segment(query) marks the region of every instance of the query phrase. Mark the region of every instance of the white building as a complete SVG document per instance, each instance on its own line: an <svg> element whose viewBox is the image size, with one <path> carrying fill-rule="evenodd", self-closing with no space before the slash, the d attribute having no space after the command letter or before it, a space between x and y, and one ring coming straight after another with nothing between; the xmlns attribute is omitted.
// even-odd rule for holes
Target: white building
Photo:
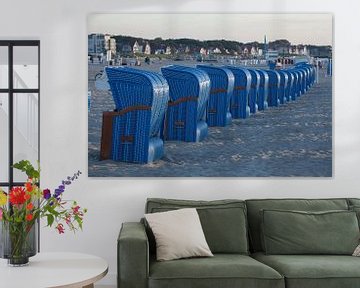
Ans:
<svg viewBox="0 0 360 288"><path fill-rule="evenodd" d="M168 45L166 48L165 54L167 55L171 55L172 54L171 49L170 45L169 47Z"/></svg>
<svg viewBox="0 0 360 288"><path fill-rule="evenodd" d="M207 50L206 49L202 47L199 52L201 55L206 55L207 54Z"/></svg>
<svg viewBox="0 0 360 288"><path fill-rule="evenodd" d="M217 46L213 51L214 54L221 54L221 51Z"/></svg>
<svg viewBox="0 0 360 288"><path fill-rule="evenodd" d="M133 51L134 55L136 53L142 53L142 46L140 45L139 44L136 40L133 46Z"/></svg>
<svg viewBox="0 0 360 288"><path fill-rule="evenodd" d="M144 50L144 54L149 55L151 54L151 48L149 44L150 43L146 43L145 49Z"/></svg>
<svg viewBox="0 0 360 288"><path fill-rule="evenodd" d="M256 56L258 53L257 52L257 48L256 48L253 46L250 51L250 53L252 56Z"/></svg>

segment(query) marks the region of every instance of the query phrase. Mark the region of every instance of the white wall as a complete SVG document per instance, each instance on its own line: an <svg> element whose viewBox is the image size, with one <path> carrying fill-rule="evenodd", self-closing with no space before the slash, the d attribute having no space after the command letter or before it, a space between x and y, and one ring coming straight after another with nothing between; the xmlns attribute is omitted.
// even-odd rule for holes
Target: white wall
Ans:
<svg viewBox="0 0 360 288"><path fill-rule="evenodd" d="M351 56L350 51L360 51L360 39L358 31L360 15L359 2L355 0L304 0L300 1L282 0L233 1L229 0L183 0L179 1L157 0L51 0L2 0L0 6L0 39L41 39L41 148L42 182L43 186L53 187L66 176L79 169L84 172L80 180L67 191L67 197L76 199L90 210L86 217L84 231L75 235L69 233L64 236L60 236L46 228L42 229L42 241L41 246L43 251L76 251L96 254L103 257L109 262L110 268L109 275L102 283L115 284L116 276L116 241L121 223L125 221L137 221L143 213L146 197L190 198L195 199L284 197L359 197L360 159L360 104L359 73L355 73L360 66L359 55ZM329 179L303 178L197 178L193 179L181 178L175 179L153 178L123 179L87 178L87 37L86 18L88 13L97 12L150 12L160 12L272 12L333 12L335 17L334 106L334 177Z"/></svg>

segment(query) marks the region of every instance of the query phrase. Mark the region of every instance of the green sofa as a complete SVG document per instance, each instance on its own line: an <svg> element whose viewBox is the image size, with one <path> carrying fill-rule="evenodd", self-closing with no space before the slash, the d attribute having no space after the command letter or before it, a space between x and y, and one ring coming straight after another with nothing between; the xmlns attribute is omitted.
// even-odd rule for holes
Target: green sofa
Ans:
<svg viewBox="0 0 360 288"><path fill-rule="evenodd" d="M123 223L118 240L118 288L124 288L264 288L360 288L360 257L351 256L351 252L359 242L359 229L357 217L360 212L360 199L271 199L203 201L160 199L147 199L145 213L153 213L191 207L197 208L205 237L215 257L184 259L160 262L155 260L156 247L154 236L143 220L136 223ZM337 229L345 231L331 237L321 237L321 229ZM318 224L317 231L312 231L313 223Z"/></svg>

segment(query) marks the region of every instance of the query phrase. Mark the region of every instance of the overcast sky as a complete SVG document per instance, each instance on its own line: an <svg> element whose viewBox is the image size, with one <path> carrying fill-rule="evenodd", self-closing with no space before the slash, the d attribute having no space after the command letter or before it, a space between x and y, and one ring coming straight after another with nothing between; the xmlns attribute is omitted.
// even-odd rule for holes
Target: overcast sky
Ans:
<svg viewBox="0 0 360 288"><path fill-rule="evenodd" d="M88 33L106 33L131 36L152 39L156 37L169 38L191 38L201 40L211 40L220 39L233 40L241 42L249 42L254 41L263 42L265 34L269 42L279 39L287 39L293 44L332 45L332 14L218 14L168 14L93 14L88 17Z"/></svg>

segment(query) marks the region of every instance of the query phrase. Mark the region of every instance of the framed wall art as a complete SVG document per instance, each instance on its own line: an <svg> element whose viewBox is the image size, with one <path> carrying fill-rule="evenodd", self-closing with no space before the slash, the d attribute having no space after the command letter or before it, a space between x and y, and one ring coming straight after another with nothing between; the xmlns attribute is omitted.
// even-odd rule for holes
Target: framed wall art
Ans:
<svg viewBox="0 0 360 288"><path fill-rule="evenodd" d="M333 14L152 14L140 13L136 14L92 14L88 17L88 177L328 177L332 177L332 74Z"/></svg>

